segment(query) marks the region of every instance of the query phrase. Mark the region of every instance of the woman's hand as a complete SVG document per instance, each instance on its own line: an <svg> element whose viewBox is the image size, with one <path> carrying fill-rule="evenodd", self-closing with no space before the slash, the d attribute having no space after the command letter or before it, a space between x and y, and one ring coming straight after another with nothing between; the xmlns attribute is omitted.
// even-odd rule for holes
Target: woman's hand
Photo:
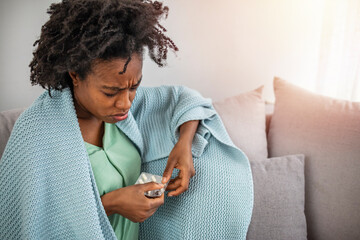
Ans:
<svg viewBox="0 0 360 240"><path fill-rule="evenodd" d="M142 222L154 214L160 205L161 206L164 202L164 193L160 197L154 198L149 198L144 195L145 192L158 189L162 189L163 185L152 182L144 184L138 184L126 187L120 188L111 192L104 194L101 198L102 203L108 216L115 213L119 214L128 219L134 222Z"/></svg>
<svg viewBox="0 0 360 240"><path fill-rule="evenodd" d="M199 123L198 119L184 123L180 127L180 136L178 141L175 145L170 154L168 160L167 165L164 172L163 177L162 183L166 183L171 177L174 168L179 170L178 176L170 180L169 184L166 190L174 190L167 195L169 196L177 196L186 191L189 187L190 178L195 175L195 171L193 163L192 152L191 153L192 142Z"/></svg>
<svg viewBox="0 0 360 240"><path fill-rule="evenodd" d="M178 176L170 180L169 184L165 190L174 190L167 195L169 196L177 196L184 192L188 189L189 185L190 178L194 176L195 172L191 150L191 146L179 141L174 147L169 156L166 168L164 172L164 176L169 179L170 179L172 173L174 168L178 169L180 170Z"/></svg>

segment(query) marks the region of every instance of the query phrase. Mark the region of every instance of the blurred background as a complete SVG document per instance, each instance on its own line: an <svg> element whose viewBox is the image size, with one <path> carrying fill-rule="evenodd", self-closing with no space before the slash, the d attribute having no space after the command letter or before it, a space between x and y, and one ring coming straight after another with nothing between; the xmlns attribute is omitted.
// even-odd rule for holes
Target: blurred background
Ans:
<svg viewBox="0 0 360 240"><path fill-rule="evenodd" d="M354 0L194 0L165 0L164 2L170 9L168 18L161 23L168 29L168 34L181 50L176 55L169 54L168 66L160 68L147 57L144 63L142 84L147 86L168 85L185 85L199 91L203 96L218 100L254 89L265 84L264 97L268 102L275 102L272 86L273 77L277 76L311 91L328 96L360 102L360 0ZM30 71L28 66L32 58L33 44L40 35L41 26L49 19L46 11L51 3L58 1L46 0L0 0L0 111L29 106L44 90L38 86L31 86L29 78Z"/></svg>

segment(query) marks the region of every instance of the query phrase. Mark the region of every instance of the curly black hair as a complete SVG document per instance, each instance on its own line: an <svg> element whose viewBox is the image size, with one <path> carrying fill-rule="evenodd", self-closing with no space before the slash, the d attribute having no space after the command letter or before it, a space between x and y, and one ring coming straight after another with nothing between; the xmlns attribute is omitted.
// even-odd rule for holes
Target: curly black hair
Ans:
<svg viewBox="0 0 360 240"><path fill-rule="evenodd" d="M52 89L61 90L73 86L68 71L75 71L83 80L91 70L92 63L96 60L110 60L116 58L127 59L123 72L124 73L133 53L143 54L144 47L148 48L150 58L162 68L167 58L168 48L178 52L177 47L171 39L164 34L167 30L158 22L163 17L167 17L169 8L157 1L129 0L64 0L60 3L53 3L47 11L51 18L42 26L40 38L33 44L38 46L33 53L33 58L29 66L31 70L30 78L32 85L38 84L48 90Z"/></svg>

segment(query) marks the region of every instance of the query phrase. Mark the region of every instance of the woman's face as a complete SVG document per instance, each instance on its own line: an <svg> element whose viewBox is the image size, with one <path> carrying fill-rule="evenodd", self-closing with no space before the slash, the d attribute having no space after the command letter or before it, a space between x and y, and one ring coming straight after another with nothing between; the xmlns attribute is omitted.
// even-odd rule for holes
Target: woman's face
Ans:
<svg viewBox="0 0 360 240"><path fill-rule="evenodd" d="M69 73L73 81L74 89L74 99L78 117L84 119L91 119L94 117L99 120L109 123L114 123L126 119L133 100L136 94L136 90L140 83L142 78L142 57L137 54L133 54L131 59L124 74L118 74L123 71L126 59L116 59L108 61L99 61L93 65L92 70L83 81L79 77L74 71Z"/></svg>

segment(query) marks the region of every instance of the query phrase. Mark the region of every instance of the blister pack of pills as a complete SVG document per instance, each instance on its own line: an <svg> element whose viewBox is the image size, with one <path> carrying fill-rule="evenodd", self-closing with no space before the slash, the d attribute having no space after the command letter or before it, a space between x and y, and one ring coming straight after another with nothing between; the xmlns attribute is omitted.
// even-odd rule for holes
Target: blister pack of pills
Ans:
<svg viewBox="0 0 360 240"><path fill-rule="evenodd" d="M151 173L142 172L137 180L135 184L144 184L149 182L153 182L160 183L161 185L162 177L162 176L150 174ZM164 193L168 183L166 183L163 188L145 192L145 196L150 197L159 197Z"/></svg>

